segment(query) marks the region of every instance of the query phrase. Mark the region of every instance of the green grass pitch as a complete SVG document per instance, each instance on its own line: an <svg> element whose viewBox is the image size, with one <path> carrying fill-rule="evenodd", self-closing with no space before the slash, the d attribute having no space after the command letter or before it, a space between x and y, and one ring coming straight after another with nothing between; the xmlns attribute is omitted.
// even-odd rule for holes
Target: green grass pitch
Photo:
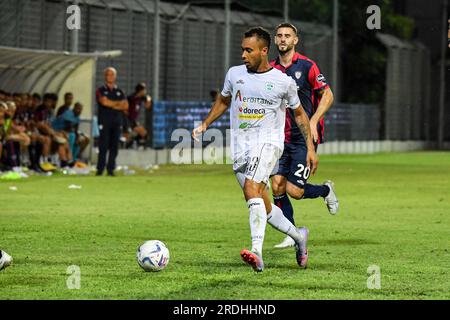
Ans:
<svg viewBox="0 0 450 320"><path fill-rule="evenodd" d="M268 225L264 246L265 271L257 275L240 260L239 251L250 244L248 213L242 193L228 165L164 166L154 173L115 177L72 176L34 177L16 182L0 182L0 247L15 257L13 266L0 272L0 299L450 299L450 153L421 152L396 154L321 156L318 173L309 181L318 183L328 178L334 180L341 210L337 216L329 215L322 199L294 201L296 222L310 228L309 252L310 256L308 269L302 270L297 267L293 250L277 250L272 247L284 237ZM171 258L168 267L160 273L146 273L136 264L135 251L142 241L159 238L170 248ZM81 269L81 289L69 290L66 284L68 278L67 267L75 264ZM367 289L368 269L372 265L380 266L381 289ZM70 184L83 185L81 190L67 189ZM16 186L18 191L10 191L9 186Z"/></svg>

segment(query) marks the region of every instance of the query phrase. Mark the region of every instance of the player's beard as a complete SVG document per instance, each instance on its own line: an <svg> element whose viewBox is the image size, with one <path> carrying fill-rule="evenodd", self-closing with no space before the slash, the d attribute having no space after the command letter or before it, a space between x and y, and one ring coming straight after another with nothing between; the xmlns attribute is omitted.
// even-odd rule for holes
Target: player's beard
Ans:
<svg viewBox="0 0 450 320"><path fill-rule="evenodd" d="M283 56L290 52L294 47L293 45L289 45L283 50L282 48L281 50L279 46L277 46L278 51L280 56Z"/></svg>

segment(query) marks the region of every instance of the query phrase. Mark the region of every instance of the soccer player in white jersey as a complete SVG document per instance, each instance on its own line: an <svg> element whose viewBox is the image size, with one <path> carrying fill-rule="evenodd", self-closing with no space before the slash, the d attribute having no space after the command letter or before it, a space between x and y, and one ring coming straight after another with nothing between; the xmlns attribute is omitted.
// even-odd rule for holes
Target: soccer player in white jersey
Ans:
<svg viewBox="0 0 450 320"><path fill-rule="evenodd" d="M278 230L292 237L295 241L296 259L299 267L306 268L308 257L306 245L308 230L304 228L296 228L283 214L282 210L270 202L267 187L269 177L274 170L283 150L285 114L285 107L295 109L295 120L305 138L308 147L307 162L313 174L316 170L318 162L311 136L309 121L307 116L300 103L295 81L291 78L269 65L268 56L271 41L269 32L259 26L245 32L242 42L242 57L244 65L236 66L229 69L225 79L223 90L217 98L208 115L201 125L193 130L192 136L196 141L201 133L206 131L209 125L218 118L231 106L231 149L234 172L243 190L249 211L252 246L251 250L245 249L241 251L241 258L258 272L262 271L264 267L262 256L262 250L267 222Z"/></svg>

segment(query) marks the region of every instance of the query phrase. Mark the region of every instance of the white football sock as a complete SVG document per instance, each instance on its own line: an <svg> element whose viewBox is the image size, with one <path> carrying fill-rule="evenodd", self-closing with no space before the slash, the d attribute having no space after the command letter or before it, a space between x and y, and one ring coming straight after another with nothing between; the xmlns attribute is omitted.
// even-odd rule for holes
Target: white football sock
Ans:
<svg viewBox="0 0 450 320"><path fill-rule="evenodd" d="M268 223L273 227L278 230L288 235L292 238L297 242L303 241L303 235L298 232L296 227L285 217L281 209L272 203L272 211L268 214L267 219Z"/></svg>
<svg viewBox="0 0 450 320"><path fill-rule="evenodd" d="M267 215L263 198L253 198L246 201L249 209L249 219L251 232L252 246L252 250L257 252L261 255L267 221Z"/></svg>

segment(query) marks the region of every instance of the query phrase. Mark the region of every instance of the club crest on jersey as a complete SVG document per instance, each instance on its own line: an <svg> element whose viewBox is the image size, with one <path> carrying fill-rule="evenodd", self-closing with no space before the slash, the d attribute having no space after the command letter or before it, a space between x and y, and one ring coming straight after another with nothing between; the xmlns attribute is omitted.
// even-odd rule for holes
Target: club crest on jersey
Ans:
<svg viewBox="0 0 450 320"><path fill-rule="evenodd" d="M302 72L298 71L294 73L296 74L295 75L296 79L300 79L302 75Z"/></svg>
<svg viewBox="0 0 450 320"><path fill-rule="evenodd" d="M237 81L236 84L240 84L244 85L245 84L243 80L241 79Z"/></svg>
<svg viewBox="0 0 450 320"><path fill-rule="evenodd" d="M274 86L274 84L270 82L267 82L266 85L266 90L271 91L273 90Z"/></svg>

